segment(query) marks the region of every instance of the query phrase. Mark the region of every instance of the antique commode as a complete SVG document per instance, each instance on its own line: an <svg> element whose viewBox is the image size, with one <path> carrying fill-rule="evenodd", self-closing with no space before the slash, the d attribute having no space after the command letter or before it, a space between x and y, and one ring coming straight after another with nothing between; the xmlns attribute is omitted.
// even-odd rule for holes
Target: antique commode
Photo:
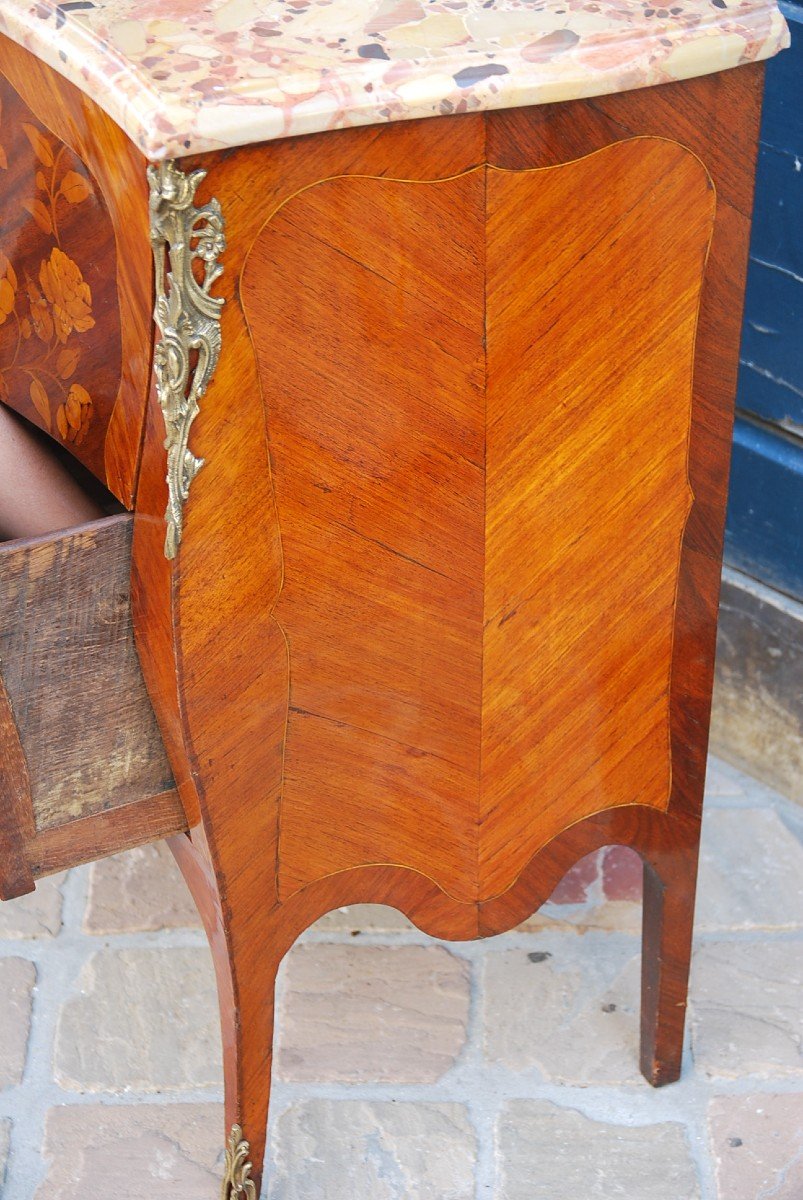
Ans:
<svg viewBox="0 0 803 1200"><path fill-rule="evenodd" d="M265 1152L275 970L297 935L332 907L363 901L393 904L431 935L464 940L507 930L538 908L573 861L608 842L635 846L645 861L642 1070L655 1086L679 1076L706 751L731 425L763 69L759 63L785 45L786 27L772 0L687 0L658 9L643 0L153 0L0 0L0 398L62 443L130 510L72 531L0 546L0 896L21 895L48 871L167 836L203 916L216 962L225 1054L228 1151L224 1195L254 1195Z"/></svg>

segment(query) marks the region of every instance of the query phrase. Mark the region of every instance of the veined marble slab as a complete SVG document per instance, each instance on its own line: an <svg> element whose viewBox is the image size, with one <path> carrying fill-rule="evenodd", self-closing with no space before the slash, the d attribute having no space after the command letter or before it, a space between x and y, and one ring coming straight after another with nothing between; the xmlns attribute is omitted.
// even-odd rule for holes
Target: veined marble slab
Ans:
<svg viewBox="0 0 803 1200"><path fill-rule="evenodd" d="M349 126L560 101L627 90L711 73L769 57L788 44L788 30L774 0L670 0L664 7L649 0L61 0L0 0L0 29L63 74L103 107L128 133L149 158L177 157L226 147Z"/></svg>

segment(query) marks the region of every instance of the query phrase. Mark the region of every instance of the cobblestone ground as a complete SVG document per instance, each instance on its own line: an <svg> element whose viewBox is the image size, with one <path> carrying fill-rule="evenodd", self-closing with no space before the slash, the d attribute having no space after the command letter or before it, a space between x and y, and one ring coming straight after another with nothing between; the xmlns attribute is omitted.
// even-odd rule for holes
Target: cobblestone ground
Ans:
<svg viewBox="0 0 803 1200"><path fill-rule="evenodd" d="M581 862L541 913L514 933L480 944L434 944L388 909L358 908L331 913L301 940L284 965L278 1040L278 1077L270 1133L272 1165L264 1193L271 1200L794 1200L803 1199L803 812L724 764L711 763L687 1052L682 1082L655 1093L637 1073L639 866L633 855L618 848ZM147 848L44 882L33 896L0 907L0 1181L3 1200L214 1200L221 1165L220 1050L209 955L184 886L163 848Z"/></svg>

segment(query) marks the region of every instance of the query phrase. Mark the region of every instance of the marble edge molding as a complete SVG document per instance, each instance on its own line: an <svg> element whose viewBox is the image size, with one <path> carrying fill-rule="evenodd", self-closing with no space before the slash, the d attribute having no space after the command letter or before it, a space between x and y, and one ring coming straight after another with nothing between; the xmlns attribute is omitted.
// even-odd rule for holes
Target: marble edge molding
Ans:
<svg viewBox="0 0 803 1200"><path fill-rule="evenodd" d="M270 46L278 64L268 77L254 70L258 56L255 26L243 23L237 31L239 45L224 52L213 28L187 33L190 59L171 74L175 53L188 55L179 36L163 59L143 52L150 28L165 24L123 14L158 8L165 16L181 10L181 0L162 0L139 6L132 0L105 0L68 7L53 0L0 0L0 31L67 78L103 108L153 162L276 139L354 126L587 98L701 76L769 58L790 44L787 23L774 0L681 0L669 10L629 1L631 15L643 23L622 23L623 5L615 0L547 0L531 31L522 25L522 8L494 9L498 36L472 40L469 23L476 18L482 0L465 0L462 14L440 0L432 0L421 21L407 21L377 36L368 21L339 47L323 36L303 38L279 31ZM394 57L395 47L438 16L467 24L463 42L447 47L419 47L420 54ZM330 35L332 14L378 9L370 0L335 0L329 5ZM228 78L216 80L216 59L227 63ZM124 53L125 37L130 37L139 53ZM517 16L514 44L505 25ZM205 11L214 15L224 0L213 0ZM262 0L261 11L269 12L278 5ZM121 25L142 27L120 35ZM644 13L658 20L644 24Z"/></svg>

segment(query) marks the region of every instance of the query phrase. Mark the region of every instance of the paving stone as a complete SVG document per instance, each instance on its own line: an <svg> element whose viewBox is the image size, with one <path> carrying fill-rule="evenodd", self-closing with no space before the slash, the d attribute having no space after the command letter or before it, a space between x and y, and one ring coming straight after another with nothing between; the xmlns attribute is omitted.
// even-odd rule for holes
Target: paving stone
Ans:
<svg viewBox="0 0 803 1200"><path fill-rule="evenodd" d="M332 911L320 919L314 926L315 932L347 932L356 935L361 933L409 931L414 928L403 914L387 905L365 904L339 908Z"/></svg>
<svg viewBox="0 0 803 1200"><path fill-rule="evenodd" d="M708 758L705 785L705 792L707 797L731 796L741 796L745 794L745 784L750 782L745 775L736 768L713 755Z"/></svg>
<svg viewBox="0 0 803 1200"><path fill-rule="evenodd" d="M599 852L594 852L578 861L560 881L550 897L551 903L560 905L584 903L588 899L589 891L597 881L599 876Z"/></svg>
<svg viewBox="0 0 803 1200"><path fill-rule="evenodd" d="M643 887L643 861L638 853L629 847L621 846L607 847L603 853L602 872L602 881L603 893L608 899L616 901L641 901Z"/></svg>
<svg viewBox="0 0 803 1200"><path fill-rule="evenodd" d="M714 1156L719 1200L799 1200L803 1195L803 1094L764 1095L715 1098L710 1105L709 1122L712 1150Z"/></svg>
<svg viewBox="0 0 803 1200"><path fill-rule="evenodd" d="M89 897L84 922L85 931L92 934L113 934L123 932L153 931L165 928L200 927L201 923L196 907L171 853L165 843L156 843L113 856L94 864L91 869Z"/></svg>
<svg viewBox="0 0 803 1200"><path fill-rule="evenodd" d="M633 939L589 935L581 942L567 942L566 938L544 936L543 943L530 951L519 948L487 955L485 962L485 1052L488 1059L513 1071L539 1070L547 1079L569 1084L635 1083L642 1080L638 1070L637 1031L639 1007L639 961L637 944Z"/></svg>
<svg viewBox="0 0 803 1200"><path fill-rule="evenodd" d="M63 872L38 881L32 893L0 904L0 939L45 938L56 936L61 928L62 901L61 888L67 874Z"/></svg>
<svg viewBox="0 0 803 1200"><path fill-rule="evenodd" d="M698 1200L699 1185L682 1126L674 1123L654 1124L641 1128L594 1121L577 1112L545 1101L519 1101L507 1104L499 1117L497 1132L498 1181L494 1200L679 1200Z"/></svg>
<svg viewBox="0 0 803 1200"><path fill-rule="evenodd" d="M11 1123L9 1119L0 1119L0 1196L2 1196L10 1145Z"/></svg>
<svg viewBox="0 0 803 1200"><path fill-rule="evenodd" d="M222 1143L225 1137L222 1110L217 1104L131 1105L113 1106L83 1105L52 1108L47 1115L44 1156L48 1163L48 1174L35 1194L35 1200L125 1200L206 1200L219 1194L222 1171Z"/></svg>
<svg viewBox="0 0 803 1200"><path fill-rule="evenodd" d="M221 1082L221 1045L213 969L207 947L171 947L105 950L94 953L82 969L76 992L65 1002L58 1025L54 1066L58 1082L68 1089L98 1091L133 1089L147 1092L216 1086Z"/></svg>
<svg viewBox="0 0 803 1200"><path fill-rule="evenodd" d="M612 900L573 906L546 904L535 914L520 926L519 930L525 932L538 932L547 931L582 934L592 931L640 934L642 921L642 907L640 902Z"/></svg>
<svg viewBox="0 0 803 1200"><path fill-rule="evenodd" d="M769 1077L803 1075L803 1013L800 1002L803 991L803 947L800 942L774 941L770 942L714 942L700 946L694 956L691 991L691 1021L693 1054L697 1066L708 1075L739 1078L753 1074Z"/></svg>
<svg viewBox="0 0 803 1200"><path fill-rule="evenodd" d="M440 1104L313 1100L293 1105L275 1124L273 1164L268 1195L271 1200L420 1200L474 1200L475 1137L462 1104Z"/></svg>
<svg viewBox="0 0 803 1200"><path fill-rule="evenodd" d="M288 957L283 998L278 1060L280 1076L293 1081L344 1081L435 1082L451 1067L466 1041L469 1006L469 964L439 946L378 947L316 944L297 946Z"/></svg>
<svg viewBox="0 0 803 1200"><path fill-rule="evenodd" d="M33 990L36 982L36 970L33 963L25 959L9 957L0 959L0 1089L21 1083L25 1065L31 1020Z"/></svg>
<svg viewBox="0 0 803 1200"><path fill-rule="evenodd" d="M703 930L753 929L782 930L803 927L803 846L771 809L711 809L704 816L696 923Z"/></svg>

